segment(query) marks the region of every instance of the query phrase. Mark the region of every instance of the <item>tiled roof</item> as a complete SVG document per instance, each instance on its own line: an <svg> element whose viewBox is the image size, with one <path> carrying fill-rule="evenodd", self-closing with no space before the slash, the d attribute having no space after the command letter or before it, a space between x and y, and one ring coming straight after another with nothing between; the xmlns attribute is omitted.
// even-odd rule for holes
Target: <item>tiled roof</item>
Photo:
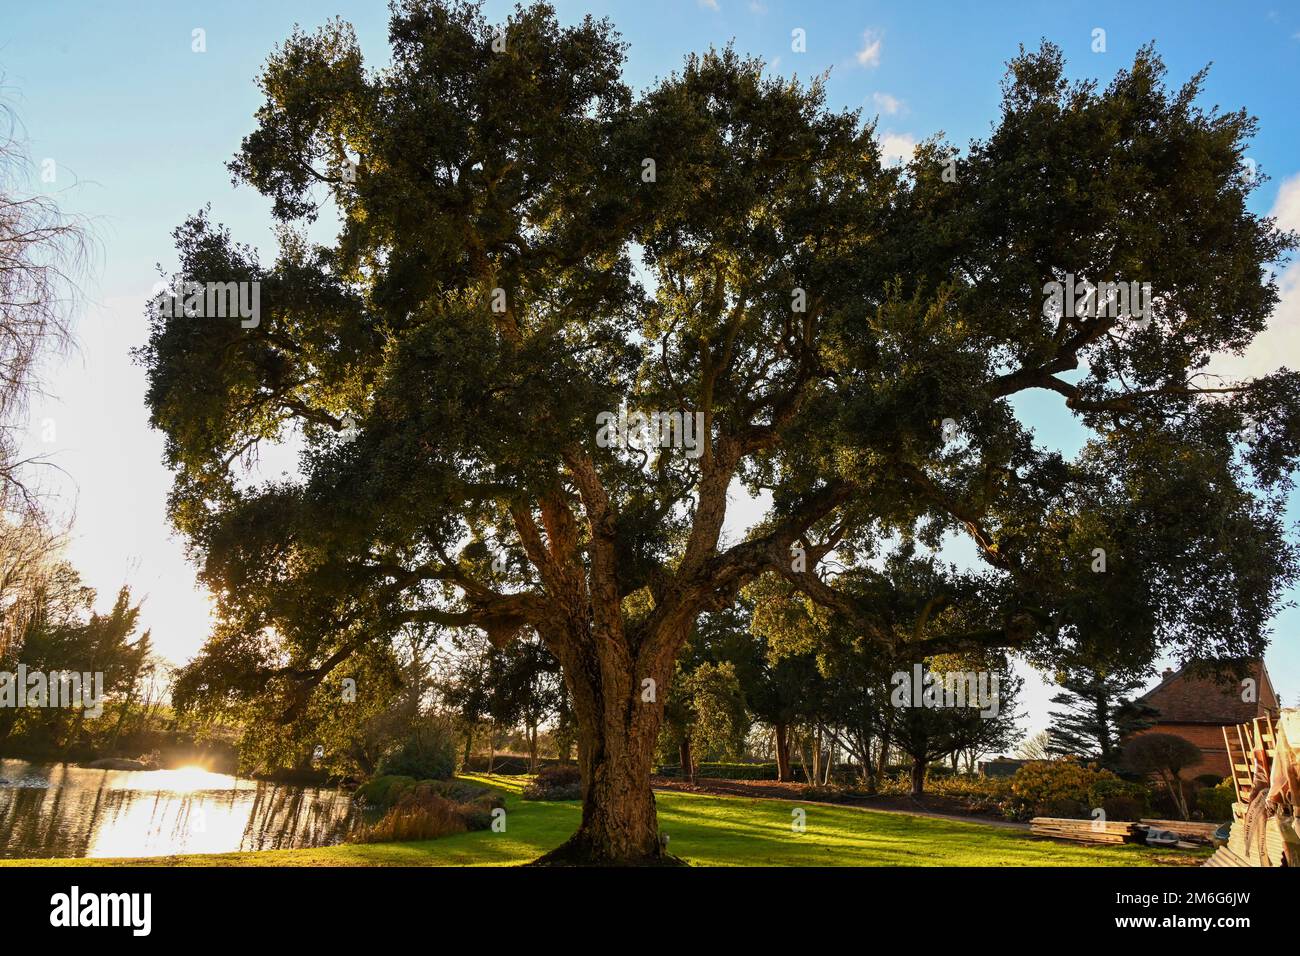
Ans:
<svg viewBox="0 0 1300 956"><path fill-rule="evenodd" d="M1266 669L1259 659L1247 663L1246 675L1256 681L1256 701L1244 701L1241 681L1233 679L1219 680L1194 663L1185 665L1176 672L1167 671L1161 683L1138 700L1157 711L1159 722L1182 723L1208 723L1226 725L1245 722L1266 712L1276 713L1277 699Z"/></svg>

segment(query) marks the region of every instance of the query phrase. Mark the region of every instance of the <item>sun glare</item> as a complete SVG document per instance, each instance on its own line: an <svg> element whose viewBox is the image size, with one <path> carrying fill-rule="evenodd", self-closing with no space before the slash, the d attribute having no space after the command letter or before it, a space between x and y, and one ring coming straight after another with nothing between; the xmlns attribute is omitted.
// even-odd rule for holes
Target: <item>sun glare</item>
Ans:
<svg viewBox="0 0 1300 956"><path fill-rule="evenodd" d="M229 778L223 775L214 773L200 766L194 765L188 765L166 772L168 776L168 789L177 792L190 792L206 789L225 789L229 787Z"/></svg>

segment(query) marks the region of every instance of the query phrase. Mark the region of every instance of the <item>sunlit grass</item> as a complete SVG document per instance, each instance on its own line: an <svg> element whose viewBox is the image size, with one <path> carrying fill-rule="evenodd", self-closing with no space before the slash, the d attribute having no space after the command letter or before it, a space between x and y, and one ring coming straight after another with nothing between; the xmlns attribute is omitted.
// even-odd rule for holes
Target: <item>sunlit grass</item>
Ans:
<svg viewBox="0 0 1300 956"><path fill-rule="evenodd" d="M526 785L534 778L530 775L518 775L510 776L494 774L458 774L456 778L469 782L499 790L509 794L521 794Z"/></svg>
<svg viewBox="0 0 1300 956"><path fill-rule="evenodd" d="M669 851L695 865L720 866L1157 866L1172 858L1204 856L1135 846L1091 846L1067 844L1034 838L1019 830L846 807L804 804L806 832L793 832L792 811L801 804L791 801L659 792L656 796L661 830L669 836ZM506 832L475 831L423 842L333 846L327 848L116 860L42 860L0 861L0 865L45 865L370 866L502 866L526 863L558 845L579 826L580 806L577 802L523 801L519 795L528 778L465 774L467 781L496 788L506 794Z"/></svg>

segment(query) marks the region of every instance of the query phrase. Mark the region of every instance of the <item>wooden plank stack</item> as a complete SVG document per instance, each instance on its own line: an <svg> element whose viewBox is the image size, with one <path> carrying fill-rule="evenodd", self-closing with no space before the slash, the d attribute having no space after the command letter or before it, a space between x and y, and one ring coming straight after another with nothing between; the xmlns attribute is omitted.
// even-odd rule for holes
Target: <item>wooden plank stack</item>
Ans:
<svg viewBox="0 0 1300 956"><path fill-rule="evenodd" d="M1031 833L1041 836L1089 843L1120 844L1145 840L1147 827L1132 822L1087 820L1062 818L1036 817L1031 820Z"/></svg>
<svg viewBox="0 0 1300 956"><path fill-rule="evenodd" d="M1155 819L1142 819L1139 823L1154 829L1166 830L1175 834L1183 840L1208 844L1212 842L1213 836L1220 824L1192 821L1163 820Z"/></svg>

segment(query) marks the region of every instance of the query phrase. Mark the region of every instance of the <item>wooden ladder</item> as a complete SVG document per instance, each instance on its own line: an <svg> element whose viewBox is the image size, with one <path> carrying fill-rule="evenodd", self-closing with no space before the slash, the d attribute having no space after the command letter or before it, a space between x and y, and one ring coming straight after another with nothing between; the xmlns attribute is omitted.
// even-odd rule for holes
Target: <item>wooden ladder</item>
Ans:
<svg viewBox="0 0 1300 956"><path fill-rule="evenodd" d="M1228 757L1231 775L1236 793L1238 802L1245 804L1249 802L1253 781L1250 762L1250 749L1246 744L1241 725L1221 727Z"/></svg>
<svg viewBox="0 0 1300 956"><path fill-rule="evenodd" d="M1256 766L1256 751L1264 751L1264 774L1270 772L1276 749L1276 733L1271 717L1265 714L1246 723L1233 726L1224 726L1222 730L1238 802L1249 803L1253 791Z"/></svg>

